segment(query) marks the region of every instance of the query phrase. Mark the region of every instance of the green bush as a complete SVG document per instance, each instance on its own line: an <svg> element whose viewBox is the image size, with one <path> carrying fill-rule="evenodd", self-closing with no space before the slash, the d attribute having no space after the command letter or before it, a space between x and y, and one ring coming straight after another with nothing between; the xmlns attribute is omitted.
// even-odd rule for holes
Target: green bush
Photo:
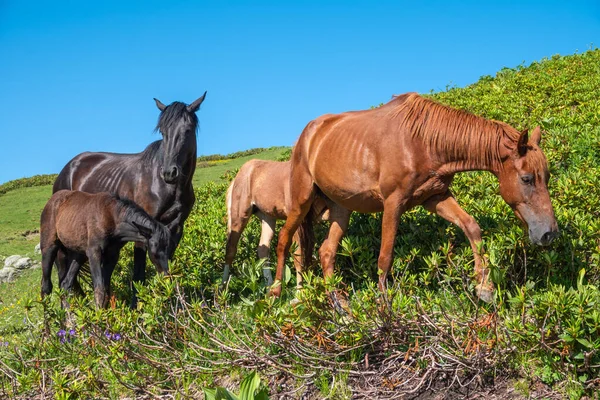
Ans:
<svg viewBox="0 0 600 400"><path fill-rule="evenodd" d="M0 185L0 196L10 191L21 188L38 186L53 185L58 175L56 174L50 174L46 175L36 175L32 177L19 179L10 181Z"/></svg>

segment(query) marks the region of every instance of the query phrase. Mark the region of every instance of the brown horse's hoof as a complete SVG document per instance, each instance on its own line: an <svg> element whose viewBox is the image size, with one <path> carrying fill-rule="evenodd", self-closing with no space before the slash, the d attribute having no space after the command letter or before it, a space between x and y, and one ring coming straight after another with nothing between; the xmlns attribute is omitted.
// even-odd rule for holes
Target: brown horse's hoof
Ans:
<svg viewBox="0 0 600 400"><path fill-rule="evenodd" d="M493 301L494 295L494 290L495 292L493 285L487 284L480 284L475 287L476 293L479 299L487 303L491 303Z"/></svg>

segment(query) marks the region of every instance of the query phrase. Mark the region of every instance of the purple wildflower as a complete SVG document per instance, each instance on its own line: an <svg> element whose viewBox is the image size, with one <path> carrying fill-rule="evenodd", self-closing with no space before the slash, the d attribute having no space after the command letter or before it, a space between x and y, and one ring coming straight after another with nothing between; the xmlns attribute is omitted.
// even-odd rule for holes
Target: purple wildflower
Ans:
<svg viewBox="0 0 600 400"><path fill-rule="evenodd" d="M104 334L107 339L111 339L111 334L107 329L104 333Z"/></svg>
<svg viewBox="0 0 600 400"><path fill-rule="evenodd" d="M74 336L76 335L76 331L74 329L70 329L72 330L69 330L69 334L70 336Z"/></svg>
<svg viewBox="0 0 600 400"><path fill-rule="evenodd" d="M63 344L68 340L64 337L60 337L60 342Z"/></svg>
<svg viewBox="0 0 600 400"><path fill-rule="evenodd" d="M58 331L57 336L61 338L64 338L66 334L66 331L62 329Z"/></svg>
<svg viewBox="0 0 600 400"><path fill-rule="evenodd" d="M116 333L112 335L112 340L118 341L121 340L121 335L120 333Z"/></svg>

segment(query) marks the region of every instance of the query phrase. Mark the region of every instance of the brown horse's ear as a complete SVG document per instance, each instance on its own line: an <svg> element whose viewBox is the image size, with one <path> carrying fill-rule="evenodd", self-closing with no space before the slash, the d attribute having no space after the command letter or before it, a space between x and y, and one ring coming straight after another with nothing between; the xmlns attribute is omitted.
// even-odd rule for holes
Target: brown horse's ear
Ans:
<svg viewBox="0 0 600 400"><path fill-rule="evenodd" d="M541 131L540 126L537 126L533 131L530 137L530 141L534 144L539 146L541 139Z"/></svg>
<svg viewBox="0 0 600 400"><path fill-rule="evenodd" d="M143 236L147 239L149 239L152 235L152 230L135 222L136 221L131 221L132 225L134 225L142 236Z"/></svg>
<svg viewBox="0 0 600 400"><path fill-rule="evenodd" d="M517 142L517 151L520 156L524 156L527 151L527 147L529 139L528 133L528 129L525 129L520 135Z"/></svg>
<svg viewBox="0 0 600 400"><path fill-rule="evenodd" d="M190 112L197 112L200 107L200 106L204 100L207 93L205 90L205 93L199 98L189 105L187 106L187 110Z"/></svg>
<svg viewBox="0 0 600 400"><path fill-rule="evenodd" d="M164 110L166 107L161 101L155 98L154 99L155 101L157 106L160 111L164 111Z"/></svg>

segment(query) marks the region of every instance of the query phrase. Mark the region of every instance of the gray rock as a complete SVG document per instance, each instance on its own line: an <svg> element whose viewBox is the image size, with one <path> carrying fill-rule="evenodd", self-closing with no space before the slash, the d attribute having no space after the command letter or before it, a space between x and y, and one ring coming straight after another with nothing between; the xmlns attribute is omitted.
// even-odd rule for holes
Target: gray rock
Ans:
<svg viewBox="0 0 600 400"><path fill-rule="evenodd" d="M39 242L35 247L34 250L34 254L41 254L41 247Z"/></svg>
<svg viewBox="0 0 600 400"><path fill-rule="evenodd" d="M0 270L0 283L8 282L12 282L16 278L18 274L17 274L15 269L11 267L5 267L1 269Z"/></svg>
<svg viewBox="0 0 600 400"><path fill-rule="evenodd" d="M28 257L22 257L14 263L13 263L12 267L16 269L21 270L28 269L33 266L33 261Z"/></svg>
<svg viewBox="0 0 600 400"><path fill-rule="evenodd" d="M12 267L14 263L18 261L21 258L23 258L19 255L13 255L8 257L7 257L4 262L4 266L7 267Z"/></svg>

